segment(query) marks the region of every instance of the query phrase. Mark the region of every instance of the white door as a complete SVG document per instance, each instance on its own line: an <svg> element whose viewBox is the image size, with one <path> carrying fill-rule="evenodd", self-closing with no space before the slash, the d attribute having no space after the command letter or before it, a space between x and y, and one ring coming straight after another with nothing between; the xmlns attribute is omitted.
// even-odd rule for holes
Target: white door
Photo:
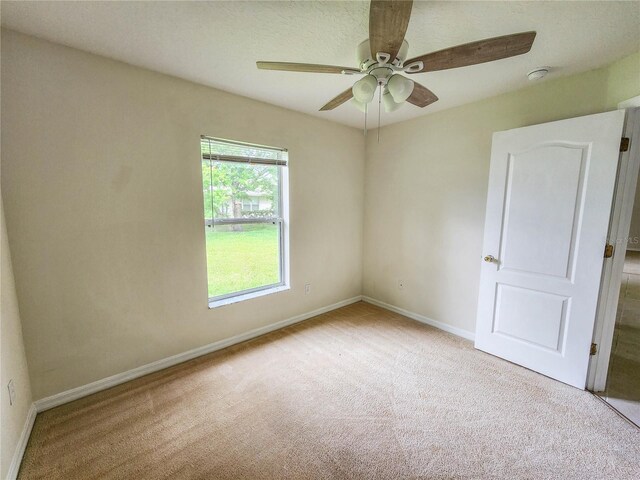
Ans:
<svg viewBox="0 0 640 480"><path fill-rule="evenodd" d="M493 137L475 344L477 348L582 389L585 385L614 188L625 111L615 111L495 133Z"/></svg>

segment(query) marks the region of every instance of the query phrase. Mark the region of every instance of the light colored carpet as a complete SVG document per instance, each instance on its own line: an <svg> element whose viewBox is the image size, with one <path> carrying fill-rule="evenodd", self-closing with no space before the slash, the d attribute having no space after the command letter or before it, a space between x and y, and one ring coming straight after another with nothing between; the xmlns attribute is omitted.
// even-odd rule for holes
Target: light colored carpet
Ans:
<svg viewBox="0 0 640 480"><path fill-rule="evenodd" d="M640 479L640 432L591 395L473 349L471 343L368 304L358 303L260 338L142 378L38 415L20 474L20 479L78 479L82 478L181 479L363 478L488 479Z"/></svg>

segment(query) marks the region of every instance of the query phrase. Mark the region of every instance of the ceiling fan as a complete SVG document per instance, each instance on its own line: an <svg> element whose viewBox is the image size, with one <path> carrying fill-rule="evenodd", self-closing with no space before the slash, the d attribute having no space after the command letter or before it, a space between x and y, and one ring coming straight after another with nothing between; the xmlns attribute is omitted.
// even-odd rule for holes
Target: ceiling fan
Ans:
<svg viewBox="0 0 640 480"><path fill-rule="evenodd" d="M437 101L438 97L427 88L398 73L412 74L450 69L483 63L519 55L529 52L537 32L532 31L484 39L407 59L407 55L409 46L405 38L413 4L413 0L371 0L369 20L369 38L361 43L357 48L358 68L348 67L299 63L257 61L258 69L319 73L365 75L350 88L341 93L320 108L320 111L332 110L351 99L353 104L366 113L368 103L373 100L376 90L380 86L379 99L387 112L394 111L406 101L419 107L425 107Z"/></svg>

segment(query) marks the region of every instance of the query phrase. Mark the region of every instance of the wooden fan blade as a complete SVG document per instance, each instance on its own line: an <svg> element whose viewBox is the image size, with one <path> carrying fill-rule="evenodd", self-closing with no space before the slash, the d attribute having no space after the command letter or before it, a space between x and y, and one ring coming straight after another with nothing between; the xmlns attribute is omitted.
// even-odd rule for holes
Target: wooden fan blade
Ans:
<svg viewBox="0 0 640 480"><path fill-rule="evenodd" d="M427 106L437 101L439 99L435 94L425 87L415 82L414 83L414 88L411 94L407 100L407 102L422 108Z"/></svg>
<svg viewBox="0 0 640 480"><path fill-rule="evenodd" d="M519 55L529 52L531 48L536 35L536 31L531 31L486 39L461 45L431 53L405 61L404 66L417 61L422 61L424 65L423 69L412 73L436 71L461 67L483 63Z"/></svg>
<svg viewBox="0 0 640 480"><path fill-rule="evenodd" d="M329 73L333 74L350 73L362 73L357 68L340 66L322 65L301 63L285 62L273 62L259 61L256 62L258 69L272 70L289 71L315 73Z"/></svg>
<svg viewBox="0 0 640 480"><path fill-rule="evenodd" d="M378 52L383 52L390 55L389 62L392 62L396 57L404 39L409 22L412 8L413 0L372 0L370 5L369 34L370 48L373 60Z"/></svg>
<svg viewBox="0 0 640 480"><path fill-rule="evenodd" d="M331 110L341 105L353 97L352 88L349 88L335 97L322 107L319 111L324 111Z"/></svg>

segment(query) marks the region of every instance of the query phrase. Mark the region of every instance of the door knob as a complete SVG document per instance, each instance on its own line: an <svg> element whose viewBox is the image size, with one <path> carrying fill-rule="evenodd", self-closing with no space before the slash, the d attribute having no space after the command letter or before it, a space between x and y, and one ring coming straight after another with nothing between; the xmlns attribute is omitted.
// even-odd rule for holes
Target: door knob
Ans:
<svg viewBox="0 0 640 480"><path fill-rule="evenodd" d="M484 261L489 263L496 262L497 264L497 260L492 255L488 255L484 257Z"/></svg>

